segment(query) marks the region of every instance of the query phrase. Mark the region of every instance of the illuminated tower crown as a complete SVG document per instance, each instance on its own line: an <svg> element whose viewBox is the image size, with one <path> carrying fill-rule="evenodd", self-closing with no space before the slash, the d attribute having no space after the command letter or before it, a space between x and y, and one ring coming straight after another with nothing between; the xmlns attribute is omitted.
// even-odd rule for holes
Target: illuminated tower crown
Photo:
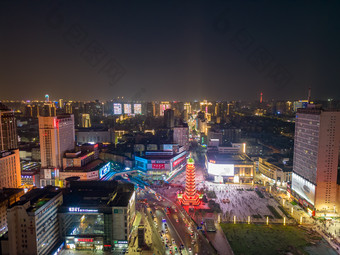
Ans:
<svg viewBox="0 0 340 255"><path fill-rule="evenodd" d="M196 191L195 174L195 168L194 161L191 157L187 160L186 173L186 183L185 192L182 198L182 204L185 205L199 205L200 203L199 196Z"/></svg>

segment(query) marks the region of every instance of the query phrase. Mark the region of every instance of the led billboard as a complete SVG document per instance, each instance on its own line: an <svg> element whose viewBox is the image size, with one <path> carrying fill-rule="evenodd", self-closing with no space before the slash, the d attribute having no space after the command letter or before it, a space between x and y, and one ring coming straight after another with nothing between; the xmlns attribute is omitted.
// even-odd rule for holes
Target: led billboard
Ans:
<svg viewBox="0 0 340 255"><path fill-rule="evenodd" d="M142 107L141 104L134 104L134 114L141 114L142 113L142 109L141 111Z"/></svg>
<svg viewBox="0 0 340 255"><path fill-rule="evenodd" d="M131 114L132 113L131 108L131 104L124 104L124 114Z"/></svg>
<svg viewBox="0 0 340 255"><path fill-rule="evenodd" d="M117 115L121 115L122 113L122 104L118 103L114 103L113 107L114 105L114 114Z"/></svg>
<svg viewBox="0 0 340 255"><path fill-rule="evenodd" d="M234 176L234 165L232 164L217 164L209 162L208 163L208 174L214 175L229 176Z"/></svg>
<svg viewBox="0 0 340 255"><path fill-rule="evenodd" d="M292 175L292 188L300 197L305 199L305 200L313 205L314 205L315 201L315 185L311 183L305 179L294 173Z"/></svg>
<svg viewBox="0 0 340 255"><path fill-rule="evenodd" d="M101 169L100 167L99 173L99 177L101 178L105 176L111 169L111 165L109 161L107 164L105 164Z"/></svg>

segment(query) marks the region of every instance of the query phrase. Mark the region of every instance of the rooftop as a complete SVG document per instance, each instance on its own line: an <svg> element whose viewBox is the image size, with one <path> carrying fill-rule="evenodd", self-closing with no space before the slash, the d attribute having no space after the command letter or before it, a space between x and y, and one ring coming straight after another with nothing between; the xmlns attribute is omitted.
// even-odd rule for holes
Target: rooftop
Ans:
<svg viewBox="0 0 340 255"><path fill-rule="evenodd" d="M253 163L247 155L243 154L229 154L214 152L207 152L207 157L209 161L212 160L216 162L218 165L218 163L222 164L223 163L242 164L251 164Z"/></svg>
<svg viewBox="0 0 340 255"><path fill-rule="evenodd" d="M97 181L89 181L83 182L72 182L68 193L65 193L62 207L81 207L86 207L105 208L115 206L127 206L134 191L133 185L120 184L114 181L103 182ZM60 210L64 211L63 209Z"/></svg>
<svg viewBox="0 0 340 255"><path fill-rule="evenodd" d="M92 161L84 166L80 167L68 167L63 170L65 172L87 172L91 171L98 170L103 166L106 164L103 160L98 159L93 161Z"/></svg>
<svg viewBox="0 0 340 255"><path fill-rule="evenodd" d="M11 196L19 194L24 191L24 189L14 188L5 188L1 190L0 191L0 202L2 202L10 198Z"/></svg>
<svg viewBox="0 0 340 255"><path fill-rule="evenodd" d="M27 210L27 212L34 212L37 210L53 198L60 194L61 194L61 190L57 187L51 186L47 186L41 189L37 188L32 190L21 197L19 201L13 204L10 208L15 207L13 206L18 206L26 204L28 202L30 202L30 206Z"/></svg>

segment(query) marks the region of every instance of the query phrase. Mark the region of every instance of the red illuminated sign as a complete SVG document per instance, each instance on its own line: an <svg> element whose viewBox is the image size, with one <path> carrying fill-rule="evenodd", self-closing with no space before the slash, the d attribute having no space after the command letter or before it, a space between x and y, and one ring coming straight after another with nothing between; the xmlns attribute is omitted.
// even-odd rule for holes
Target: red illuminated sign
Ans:
<svg viewBox="0 0 340 255"><path fill-rule="evenodd" d="M165 164L161 163L153 163L152 166L153 169L164 169L165 168Z"/></svg>
<svg viewBox="0 0 340 255"><path fill-rule="evenodd" d="M78 242L93 242L93 238L80 238L79 237Z"/></svg>
<svg viewBox="0 0 340 255"><path fill-rule="evenodd" d="M183 161L186 157L187 156L184 156L178 159L173 162L173 167L174 167Z"/></svg>

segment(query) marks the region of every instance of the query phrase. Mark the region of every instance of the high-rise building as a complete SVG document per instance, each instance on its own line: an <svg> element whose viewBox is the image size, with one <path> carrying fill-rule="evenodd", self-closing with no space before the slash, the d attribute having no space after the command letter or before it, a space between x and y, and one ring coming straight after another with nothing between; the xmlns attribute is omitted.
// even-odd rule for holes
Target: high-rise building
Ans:
<svg viewBox="0 0 340 255"><path fill-rule="evenodd" d="M63 99L59 99L58 105L60 109L63 109L64 107L64 100Z"/></svg>
<svg viewBox="0 0 340 255"><path fill-rule="evenodd" d="M21 173L20 160L19 151L17 148L16 150L12 150L4 151L0 152L0 188L17 188L22 185L21 184Z"/></svg>
<svg viewBox="0 0 340 255"><path fill-rule="evenodd" d="M175 123L174 112L174 110L170 109L166 109L164 112L164 126L167 128L173 128Z"/></svg>
<svg viewBox="0 0 340 255"><path fill-rule="evenodd" d="M328 110L323 109L314 105L309 105L304 109L298 109L296 114L295 131L294 154L292 181L292 195L297 198L301 204L310 209L323 210L334 210L339 207L339 200L340 198L338 193L340 181L339 169L340 121L340 111Z"/></svg>
<svg viewBox="0 0 340 255"><path fill-rule="evenodd" d="M20 200L9 207L7 216L8 226L8 240L9 254L35 254L42 255L51 253L60 240L59 223L57 212L58 207L62 204L63 198L61 190L53 186L49 186L42 189L34 189L20 198Z"/></svg>
<svg viewBox="0 0 340 255"><path fill-rule="evenodd" d="M56 115L56 108L54 103L48 102L49 103L44 103L42 111L42 116L49 117L57 116Z"/></svg>
<svg viewBox="0 0 340 255"><path fill-rule="evenodd" d="M23 194L24 196L24 189L12 188L5 188L0 190L0 220L1 218L0 225L0 237L4 235L8 230L7 217L7 211L8 207L18 201ZM0 252L1 254L1 249Z"/></svg>
<svg viewBox="0 0 340 255"><path fill-rule="evenodd" d="M155 112L155 103L153 102L147 102L146 107L146 113L147 117L154 117L156 113Z"/></svg>
<svg viewBox="0 0 340 255"><path fill-rule="evenodd" d="M72 102L69 102L65 104L65 112L68 114L72 114L73 113L72 108Z"/></svg>
<svg viewBox="0 0 340 255"><path fill-rule="evenodd" d="M160 111L159 115L162 116L164 115L164 112L166 109L170 109L171 107L171 106L170 102L161 102L159 106Z"/></svg>
<svg viewBox="0 0 340 255"><path fill-rule="evenodd" d="M186 126L174 127L173 130L173 142L185 147L185 150L188 150L189 148L189 128L186 124Z"/></svg>
<svg viewBox="0 0 340 255"><path fill-rule="evenodd" d="M41 186L50 185L59 185L58 180L59 173L59 169L62 169L62 161L64 154L67 150L73 150L75 145L74 115L65 114L67 115L61 115L54 117L39 117L39 133L40 141L41 163L42 170L43 172L41 182Z"/></svg>
<svg viewBox="0 0 340 255"><path fill-rule="evenodd" d="M91 126L90 114L84 114L86 113L82 114L81 115L81 127L84 128L90 128Z"/></svg>
<svg viewBox="0 0 340 255"><path fill-rule="evenodd" d="M9 150L18 148L18 140L16 124L16 119L14 115L14 111L12 111L4 105L0 103L0 151Z"/></svg>
<svg viewBox="0 0 340 255"><path fill-rule="evenodd" d="M184 110L186 110L188 114L191 114L192 113L191 104L189 103L184 103Z"/></svg>

